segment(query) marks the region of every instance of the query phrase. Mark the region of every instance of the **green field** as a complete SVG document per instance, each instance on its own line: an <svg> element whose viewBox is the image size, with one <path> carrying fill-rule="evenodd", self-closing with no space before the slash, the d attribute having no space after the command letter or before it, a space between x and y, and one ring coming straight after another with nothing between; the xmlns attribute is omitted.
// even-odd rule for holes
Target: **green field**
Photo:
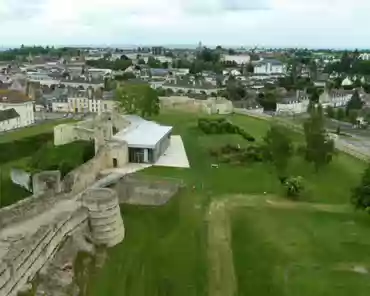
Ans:
<svg viewBox="0 0 370 296"><path fill-rule="evenodd" d="M293 159L290 169L291 174L304 176L309 191L304 202L292 203L281 197L283 193L275 172L269 164L257 163L240 166L221 164L218 169L210 168L213 161L208 150L229 143L247 145L242 138L235 135L206 135L197 129L197 115L184 113L165 113L154 119L159 122L174 125L174 133L182 136L191 166L191 169L155 168L144 170L140 174L184 179L186 186L181 193L164 206L158 208L121 205L126 231L126 237L123 243L108 251L108 258L104 267L91 275L88 296L118 295L140 296L185 295L233 296L238 295L348 295L350 290L354 295L363 295L368 289L368 276L351 271L351 264L370 268L368 251L370 243L367 233L370 226L370 218L362 213L354 213L349 203L350 189L357 184L366 164L340 152L331 164L318 173L298 156ZM232 115L228 118L242 127L260 141L269 127L267 122L243 116ZM267 203L270 198L277 203L276 207L262 206L258 203ZM301 142L303 136L292 133L293 140ZM254 197L253 202L249 202L250 196Z"/></svg>
<svg viewBox="0 0 370 296"><path fill-rule="evenodd" d="M4 163L0 163L0 208L9 205L18 201L28 196L30 196L30 192L12 183L10 176L10 169L15 166L19 166L24 164L28 161L29 157L23 157L19 159L9 162ZM62 119L54 121L36 125L29 127L20 129L12 132L8 132L0 135L0 143L12 142L23 138L30 137L40 134L45 133L50 133L56 125L73 121L69 119ZM30 151L30 155L36 152L37 151Z"/></svg>
<svg viewBox="0 0 370 296"><path fill-rule="evenodd" d="M368 295L370 286L368 274L355 273L354 269L370 269L370 255L368 251L370 244L370 238L368 234L370 223L368 215L355 215L351 213L330 213L322 211L308 211L303 209L261 208L238 208L232 214L232 247L238 286L238 295L310 296L339 295L350 295L363 296Z"/></svg>
<svg viewBox="0 0 370 296"><path fill-rule="evenodd" d="M61 120L56 120L50 121L32 126L13 131L0 134L0 143L13 141L19 139L32 136L43 133L52 132L55 125L76 121L72 119L59 119Z"/></svg>

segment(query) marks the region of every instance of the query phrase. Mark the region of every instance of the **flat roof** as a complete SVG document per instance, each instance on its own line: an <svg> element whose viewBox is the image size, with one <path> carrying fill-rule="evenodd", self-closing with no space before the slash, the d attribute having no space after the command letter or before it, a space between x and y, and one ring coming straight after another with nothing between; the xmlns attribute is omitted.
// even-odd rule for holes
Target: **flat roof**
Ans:
<svg viewBox="0 0 370 296"><path fill-rule="evenodd" d="M120 131L112 137L113 139L126 141L128 143L128 147L133 148L145 148L154 149L157 143L170 132L172 131L172 127L160 125L152 121L148 121L138 116L132 115L128 115L123 117L129 121L130 121L130 126L127 128Z"/></svg>

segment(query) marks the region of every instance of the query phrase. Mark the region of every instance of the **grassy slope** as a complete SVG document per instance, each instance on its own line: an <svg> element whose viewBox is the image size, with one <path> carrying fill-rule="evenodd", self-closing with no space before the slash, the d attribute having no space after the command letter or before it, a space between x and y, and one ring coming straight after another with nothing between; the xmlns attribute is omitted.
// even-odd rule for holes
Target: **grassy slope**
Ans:
<svg viewBox="0 0 370 296"><path fill-rule="evenodd" d="M196 128L196 122L197 116L193 114L178 114L163 114L157 120L163 123L175 125L174 134L181 134L191 165L191 169L180 169L154 168L144 171L145 174L159 174L171 177L181 177L198 188L206 189L214 195L231 193L259 193L264 192L281 194L281 186L272 167L266 164L252 164L244 166L236 166L225 164L221 164L219 169L212 169L209 165L213 162L209 154L209 148L218 147L227 143L238 143L238 135L205 135ZM306 179L308 194L307 198L315 202L332 203L344 203L348 202L350 189L357 184L365 166L363 162L343 153L338 153L334 161L328 166L317 172L300 157L296 157L292 160L290 169L291 175L301 175ZM229 118L250 133L258 140L262 139L269 127L268 122L241 115L234 115ZM302 136L291 131L291 136L295 142L302 142ZM239 137L241 145L247 142Z"/></svg>
<svg viewBox="0 0 370 296"><path fill-rule="evenodd" d="M123 206L122 211L127 232L125 242L109 251L109 260L105 266L92 281L91 295L128 295L132 296L155 295L207 295L206 231L204 227L205 211L210 201L223 194L240 193L260 193L264 191L279 193L281 189L273 170L265 164L253 164L249 166L237 167L222 164L219 169L212 169L208 149L215 145L225 144L230 141L236 144L239 140L235 135L206 136L196 129L196 114L161 114L156 120L162 123L174 125L174 134L181 134L191 165L191 169L178 169L158 167L145 170L141 174L158 175L182 179L189 185L182 194L163 207L157 208ZM330 239L342 231L341 215L323 216L319 214L309 216L296 212L282 211L276 214L263 214L259 223L253 223L260 212L255 211L251 219L242 212L237 218L234 228L235 239L233 243L237 274L242 295L299 295L297 294L285 294L284 286L276 284L282 278L275 275L274 263L280 264L280 260L293 260L297 257L285 257L279 253L278 247L286 241L297 236L301 238L298 249L311 249L322 243L321 258L325 258L327 252L334 252L338 239L330 244ZM338 159L318 175L315 171L301 160L295 159L292 164L293 171L306 177L308 181L319 183L310 186L313 201L329 203L348 203L349 187L356 183L365 165L349 156L341 154ZM261 140L268 127L266 122L243 116L232 116L231 119L244 127L250 133ZM305 267L304 272L296 283L295 290L300 283L307 284L309 280L326 281L331 279L311 268ZM274 226L274 217L278 216L284 223L294 225L284 233L280 244L280 228ZM266 234L251 225L267 223ZM315 227L322 230L314 242L309 241L315 234ZM362 246L347 244L348 250L358 251ZM255 282L255 292L244 285L251 281ZM367 225L360 224L359 230L364 236ZM274 236L267 230L270 225ZM247 270L255 268L252 274ZM266 293L270 287L275 290ZM278 242L276 247L271 240ZM251 268L246 264L251 261ZM299 135L291 134L298 139ZM320 283L314 288L319 289ZM305 252L298 255L305 256ZM306 260L320 260L315 258Z"/></svg>
<svg viewBox="0 0 370 296"><path fill-rule="evenodd" d="M148 207L122 206L122 210L126 231L126 237L124 242L109 251L109 258L104 267L93 280L90 289L90 295L105 296L141 296L145 295L150 296L179 295L178 296L206 295L206 278L205 243L206 238L204 220L203 220L205 205L201 196L186 191L169 202L166 206L154 208Z"/></svg>
<svg viewBox="0 0 370 296"><path fill-rule="evenodd" d="M14 165L26 162L28 158L22 158L16 161L10 162L0 165L0 207L4 207L20 200L30 195L30 193L22 188L12 183L9 176L11 167ZM26 137L28 137L43 133L51 132L55 125L72 121L63 119L61 120L53 121L21 129L16 131L10 132L5 133L0 135L0 143L9 142Z"/></svg>
<svg viewBox="0 0 370 296"><path fill-rule="evenodd" d="M288 296L298 295L302 296L353 295L368 295L369 283L368 275L359 274L351 271L352 266L362 266L369 269L370 265L370 255L368 251L370 243L368 232L370 221L367 215L356 215L352 213L337 213L313 212L287 209L253 208L244 209L240 208L234 211L232 215L232 243L234 262L238 280L238 295L261 295Z"/></svg>
<svg viewBox="0 0 370 296"><path fill-rule="evenodd" d="M57 124L62 124L75 121L76 120L68 119L61 119L59 120L51 121L36 125L20 129L15 131L3 133L4 134L0 134L0 143L4 142L8 142L27 137L33 136L38 134L45 133L53 131L54 126L59 125Z"/></svg>

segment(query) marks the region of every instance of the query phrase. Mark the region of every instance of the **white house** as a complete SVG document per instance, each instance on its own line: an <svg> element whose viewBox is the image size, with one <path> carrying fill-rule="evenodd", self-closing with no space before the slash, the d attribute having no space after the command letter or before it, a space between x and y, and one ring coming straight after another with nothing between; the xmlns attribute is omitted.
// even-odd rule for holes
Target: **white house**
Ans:
<svg viewBox="0 0 370 296"><path fill-rule="evenodd" d="M250 55L246 54L247 55L228 55L226 54L221 57L221 60L226 63L229 62L234 62L239 65L244 64L248 64L250 61Z"/></svg>
<svg viewBox="0 0 370 296"><path fill-rule="evenodd" d="M344 86L351 86L353 84L352 80L348 77L347 77L342 81L341 85Z"/></svg>
<svg viewBox="0 0 370 296"><path fill-rule="evenodd" d="M274 74L285 74L286 70L286 69L283 63L277 60L273 59L265 59L263 60L258 62L254 67L254 74L265 74L269 75Z"/></svg>
<svg viewBox="0 0 370 296"><path fill-rule="evenodd" d="M290 97L284 98L281 102L277 103L276 109L276 113L281 114L296 114L305 113L307 110L309 103L309 99L307 95L303 92L297 91L296 96L294 97Z"/></svg>
<svg viewBox="0 0 370 296"><path fill-rule="evenodd" d="M63 103L56 101L55 104L59 104L59 109L60 107L61 112L82 113L95 113L100 114L104 112L111 112L115 109L117 102L112 98L98 98L93 96L89 98L90 97L83 95L85 96L78 96L70 97ZM66 109L69 111L64 111Z"/></svg>
<svg viewBox="0 0 370 296"><path fill-rule="evenodd" d="M347 103L351 100L353 93L353 91L349 90L341 90L343 89L337 90L335 89L330 91L326 90L320 95L319 100L320 104L325 108L329 106L334 107L341 107L346 106Z"/></svg>
<svg viewBox="0 0 370 296"><path fill-rule="evenodd" d="M359 55L359 59L366 60L370 60L370 53L362 53Z"/></svg>
<svg viewBox="0 0 370 296"><path fill-rule="evenodd" d="M0 93L0 113L1 111L0 120L0 131L4 131L27 126L32 124L35 122L34 115L33 101L27 96L20 92L12 90L2 90Z"/></svg>

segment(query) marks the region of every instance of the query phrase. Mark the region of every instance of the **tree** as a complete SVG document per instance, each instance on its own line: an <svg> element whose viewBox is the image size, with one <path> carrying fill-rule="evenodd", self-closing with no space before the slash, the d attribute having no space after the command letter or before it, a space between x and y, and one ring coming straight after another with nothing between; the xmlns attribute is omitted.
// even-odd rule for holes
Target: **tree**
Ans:
<svg viewBox="0 0 370 296"><path fill-rule="evenodd" d="M314 164L316 171L325 165L331 162L334 152L334 143L328 136L324 127L324 118L322 109L321 105L317 105L319 106L311 109L310 116L304 123L304 131L306 143L305 152L305 159L309 162Z"/></svg>
<svg viewBox="0 0 370 296"><path fill-rule="evenodd" d="M369 211L370 203L370 165L369 165L363 174L361 182L358 186L353 189L351 197L351 202L355 207L357 209L363 209Z"/></svg>
<svg viewBox="0 0 370 296"><path fill-rule="evenodd" d="M334 118L335 114L334 108L332 106L328 106L326 109L327 116L330 118Z"/></svg>
<svg viewBox="0 0 370 296"><path fill-rule="evenodd" d="M161 68L162 66L161 62L153 57L154 56L150 56L148 59L147 64L150 68Z"/></svg>
<svg viewBox="0 0 370 296"><path fill-rule="evenodd" d="M116 98L119 103L120 109L129 114L139 114L143 117L159 114L159 100L157 92L148 85L146 84L128 84L121 87L117 88L116 94Z"/></svg>
<svg viewBox="0 0 370 296"><path fill-rule="evenodd" d="M345 117L345 113L344 109L340 108L339 108L336 113L336 119L340 121L344 119Z"/></svg>
<svg viewBox="0 0 370 296"><path fill-rule="evenodd" d="M288 164L289 160L293 153L293 149L292 142L288 135L288 133L285 127L275 124L273 124L268 131L264 139L265 147L265 155L266 159L272 162L276 169L279 177L286 177L286 171Z"/></svg>
<svg viewBox="0 0 370 296"><path fill-rule="evenodd" d="M145 60L141 58L139 58L137 63L140 65L145 65Z"/></svg>
<svg viewBox="0 0 370 296"><path fill-rule="evenodd" d="M360 97L358 91L356 90L352 96L350 101L348 103L346 107L346 115L349 116L350 109L351 110L358 110L362 109L363 103L363 102Z"/></svg>
<svg viewBox="0 0 370 296"><path fill-rule="evenodd" d="M349 110L348 118L351 124L356 125L357 125L358 111L356 110Z"/></svg>
<svg viewBox="0 0 370 296"><path fill-rule="evenodd" d="M118 81L122 81L131 79L135 79L136 77L134 73L132 72L126 72L122 73L122 75L115 75L114 79Z"/></svg>

